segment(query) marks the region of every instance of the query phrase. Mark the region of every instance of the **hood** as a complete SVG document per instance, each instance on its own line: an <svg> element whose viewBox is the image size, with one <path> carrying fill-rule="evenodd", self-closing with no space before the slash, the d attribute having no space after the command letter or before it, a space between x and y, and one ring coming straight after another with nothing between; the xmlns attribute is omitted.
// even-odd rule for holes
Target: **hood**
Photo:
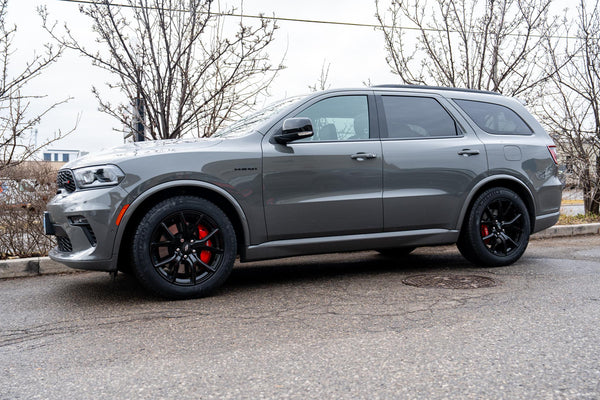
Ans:
<svg viewBox="0 0 600 400"><path fill-rule="evenodd" d="M219 138L203 138L201 139L177 139L136 142L127 144L87 155L71 162L67 163L63 168L67 168L72 169L89 166L107 164L117 164L121 161L164 153L170 153L186 151L193 151L214 146L223 141Z"/></svg>

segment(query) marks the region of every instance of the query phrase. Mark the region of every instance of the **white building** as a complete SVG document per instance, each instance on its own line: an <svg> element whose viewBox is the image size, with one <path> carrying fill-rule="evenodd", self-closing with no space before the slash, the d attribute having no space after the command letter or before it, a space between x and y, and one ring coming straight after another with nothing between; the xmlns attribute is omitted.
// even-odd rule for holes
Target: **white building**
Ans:
<svg viewBox="0 0 600 400"><path fill-rule="evenodd" d="M43 161L63 162L67 162L75 160L84 155L88 153L77 150L71 150L49 149L45 149L42 153L42 157Z"/></svg>

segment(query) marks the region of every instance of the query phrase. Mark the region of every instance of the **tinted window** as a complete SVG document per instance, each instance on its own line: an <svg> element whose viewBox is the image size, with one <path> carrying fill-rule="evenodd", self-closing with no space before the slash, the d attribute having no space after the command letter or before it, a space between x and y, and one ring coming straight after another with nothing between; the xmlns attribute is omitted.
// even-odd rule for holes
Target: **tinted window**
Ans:
<svg viewBox="0 0 600 400"><path fill-rule="evenodd" d="M491 134L513 135L517 134L529 134L533 133L529 127L519 116L519 115L509 108L501 105L476 101L466 100L461 100L453 99L469 116L478 126L481 129Z"/></svg>
<svg viewBox="0 0 600 400"><path fill-rule="evenodd" d="M398 96L382 96L382 100L386 118L388 138L442 137L453 136L457 135L457 129L455 121L441 105L434 98L420 97Z"/></svg>
<svg viewBox="0 0 600 400"><path fill-rule="evenodd" d="M369 120L367 96L340 96L323 100L316 103L299 113L296 117L305 117L310 118L313 126L314 136L310 138L302 139L302 141L362 140L369 138Z"/></svg>

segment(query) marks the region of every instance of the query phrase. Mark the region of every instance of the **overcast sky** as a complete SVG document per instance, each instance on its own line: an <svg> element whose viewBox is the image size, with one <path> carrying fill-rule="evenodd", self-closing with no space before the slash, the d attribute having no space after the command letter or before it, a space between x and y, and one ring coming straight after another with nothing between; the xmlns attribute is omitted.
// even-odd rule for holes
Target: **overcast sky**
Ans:
<svg viewBox="0 0 600 400"><path fill-rule="evenodd" d="M361 87L368 79L374 84L397 82L397 78L390 73L385 61L385 54L381 34L372 28L279 21L275 42L267 49L274 63L284 57L285 68L271 85L272 101L288 96L308 92L308 87L318 80L324 62L331 63L328 82L333 87ZM33 94L48 94L45 102L49 103L68 97L74 98L44 118L38 128L40 139L58 130L66 131L71 129L80 114L80 120L76 131L65 139L54 144L52 148L81 150L91 152L123 143L122 133L113 131L114 127L120 127L116 120L97 110L97 103L91 92L92 85L99 87L112 78L106 72L92 66L88 60L68 51L63 58L33 82L30 89ZM16 24L18 28L15 40L15 52L12 63L15 68L24 60L31 57L34 51L50 40L40 26L41 20L36 10L39 5L46 5L51 19L66 23L84 40L93 41L89 20L79 13L79 4L53 0L9 0L8 20ZM262 13L279 17L298 18L376 24L374 0L349 0L339 1L317 0L287 1L278 0L247 0L244 5L244 14L255 14ZM42 106L43 101L35 104Z"/></svg>

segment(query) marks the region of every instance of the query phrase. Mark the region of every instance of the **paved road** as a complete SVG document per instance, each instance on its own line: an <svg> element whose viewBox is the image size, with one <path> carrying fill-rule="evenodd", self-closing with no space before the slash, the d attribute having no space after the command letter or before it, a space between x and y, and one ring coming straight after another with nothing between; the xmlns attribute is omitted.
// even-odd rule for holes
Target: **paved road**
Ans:
<svg viewBox="0 0 600 400"><path fill-rule="evenodd" d="M169 302L147 297L130 278L121 275L114 282L107 274L87 273L0 281L0 399L103 399L126 398L219 399L227 398L368 399L387 398L487 398L600 399L600 236L533 241L521 262L511 267L493 269L473 268L462 259L453 247L419 250L403 260L387 259L372 251L255 263L237 268L226 286L212 298L187 301ZM417 273L438 276L475 274L495 279L499 286L465 290L419 288L405 285L402 280Z"/></svg>

